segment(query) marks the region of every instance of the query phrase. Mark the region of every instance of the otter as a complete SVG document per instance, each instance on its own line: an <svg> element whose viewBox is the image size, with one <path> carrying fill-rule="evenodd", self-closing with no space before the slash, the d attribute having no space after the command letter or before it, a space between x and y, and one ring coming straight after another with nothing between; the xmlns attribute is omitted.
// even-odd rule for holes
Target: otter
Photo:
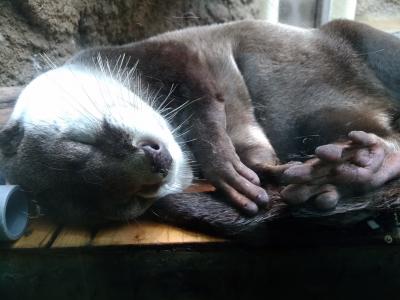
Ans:
<svg viewBox="0 0 400 300"><path fill-rule="evenodd" d="M388 182L399 177L400 165L398 121L400 41L396 37L356 22L340 20L331 22L318 29L301 29L284 25L275 25L262 21L243 21L185 29L166 33L141 41L121 46L93 48L77 54L63 66L42 75L30 83L19 98L10 120L0 134L0 167L10 182L19 184L32 193L48 211L62 218L83 221L90 219L129 219L140 215L154 202L153 209L162 219L181 224L197 224L234 236L257 231L278 216L329 216L369 209L375 210L395 206L398 199L387 197ZM201 175L218 188L216 193L180 194L192 181L191 161L198 165ZM267 193L264 183L273 183L281 187ZM356 196L368 192L369 196L362 200Z"/></svg>

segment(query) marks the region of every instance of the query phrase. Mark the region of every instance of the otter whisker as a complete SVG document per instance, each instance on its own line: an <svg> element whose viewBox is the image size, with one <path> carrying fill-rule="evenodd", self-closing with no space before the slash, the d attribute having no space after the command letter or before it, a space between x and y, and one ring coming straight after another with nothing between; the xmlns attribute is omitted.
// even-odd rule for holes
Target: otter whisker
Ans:
<svg viewBox="0 0 400 300"><path fill-rule="evenodd" d="M154 109L161 114L161 113L165 108L166 107L171 103L167 101L169 101L171 96L176 88L177 87L173 84L172 84L170 89L168 93L165 97L163 101L159 104L159 106Z"/></svg>
<svg viewBox="0 0 400 300"><path fill-rule="evenodd" d="M46 53L40 53L39 55L48 66L50 69L54 69L58 67L51 59Z"/></svg>

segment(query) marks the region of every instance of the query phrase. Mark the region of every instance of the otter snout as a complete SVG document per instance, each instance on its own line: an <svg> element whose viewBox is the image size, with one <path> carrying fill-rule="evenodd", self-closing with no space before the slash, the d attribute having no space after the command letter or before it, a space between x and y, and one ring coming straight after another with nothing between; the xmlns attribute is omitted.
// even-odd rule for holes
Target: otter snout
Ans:
<svg viewBox="0 0 400 300"><path fill-rule="evenodd" d="M158 173L165 177L167 176L170 169L173 161L172 157L170 153L163 143L159 142L151 141L146 141L139 143L138 147L144 151L146 157L150 160L153 173Z"/></svg>

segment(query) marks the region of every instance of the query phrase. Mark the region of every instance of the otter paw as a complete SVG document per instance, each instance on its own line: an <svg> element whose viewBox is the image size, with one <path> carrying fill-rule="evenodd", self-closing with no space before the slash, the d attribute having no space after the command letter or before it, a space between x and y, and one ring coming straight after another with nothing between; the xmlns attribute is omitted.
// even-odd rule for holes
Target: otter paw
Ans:
<svg viewBox="0 0 400 300"><path fill-rule="evenodd" d="M267 192L260 185L260 181L256 173L244 165L239 159L231 161L225 159L220 165L214 161L212 168L203 169L204 176L218 189L225 193L228 197L231 203L246 213L252 215L257 213L259 207L266 207L269 203L269 198Z"/></svg>
<svg viewBox="0 0 400 300"><path fill-rule="evenodd" d="M296 204L303 203L309 200L316 201L316 206L320 208L329 207L339 200L340 196L358 194L381 186L390 180L400 176L400 153L395 151L388 146L387 142L374 134L368 133L361 131L354 131L349 133L348 142L324 145L317 148L315 152L316 158L308 161L303 164L291 167L284 172L283 179L289 185L282 191L282 195L289 204Z"/></svg>
<svg viewBox="0 0 400 300"><path fill-rule="evenodd" d="M311 200L315 208L319 210L331 210L335 208L340 198L340 194L337 187L329 184L319 185L295 184L289 185L281 191L281 195L284 199L287 204L295 206L296 205L300 205Z"/></svg>

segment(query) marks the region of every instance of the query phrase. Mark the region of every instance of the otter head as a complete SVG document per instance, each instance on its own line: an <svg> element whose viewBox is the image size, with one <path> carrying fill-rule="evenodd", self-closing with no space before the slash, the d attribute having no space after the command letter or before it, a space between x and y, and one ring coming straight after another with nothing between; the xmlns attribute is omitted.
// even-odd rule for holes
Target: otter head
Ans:
<svg viewBox="0 0 400 300"><path fill-rule="evenodd" d="M142 214L156 199L171 193L181 191L191 183L192 175L187 159L173 136L173 132L165 119L142 98L139 89L134 88L137 82L129 77L114 77L104 72L77 65L66 65L43 74L31 82L21 94L9 121L0 134L0 167L10 183L18 184L34 195L45 212L66 220L82 222L103 219L130 219Z"/></svg>

